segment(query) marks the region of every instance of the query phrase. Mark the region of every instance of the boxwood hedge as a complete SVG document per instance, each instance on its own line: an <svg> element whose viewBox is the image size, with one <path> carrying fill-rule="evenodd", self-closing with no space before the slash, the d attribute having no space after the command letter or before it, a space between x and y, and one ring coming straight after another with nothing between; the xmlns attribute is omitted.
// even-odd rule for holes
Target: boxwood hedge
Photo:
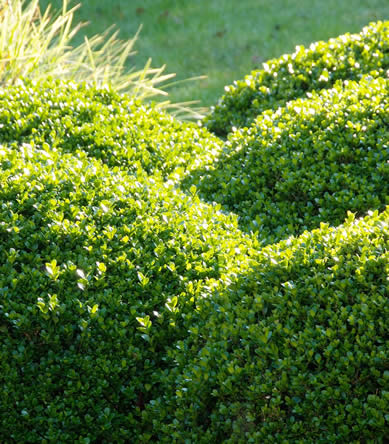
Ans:
<svg viewBox="0 0 389 444"><path fill-rule="evenodd" d="M264 64L263 69L254 71L243 79L225 88L226 92L205 120L206 126L216 134L224 136L234 127L242 127L249 126L258 115L267 109L275 109L280 106L284 106L287 101L305 96L307 92L331 87L338 80L352 79L357 80L364 74L370 73L375 76L383 76L389 67L389 22L376 22L366 27L358 34L347 34L331 39L327 42L320 41L312 44L307 48L298 45L294 54L286 54L277 59L273 59Z"/></svg>
<svg viewBox="0 0 389 444"><path fill-rule="evenodd" d="M172 184L142 174L131 175L117 167L111 167L79 150L66 154L48 145L9 143L0 146L0 442L31 443L146 442L153 437L145 406L161 394L165 376L174 363L167 350L173 348L178 340L186 337L200 299L250 266L250 251L257 251L257 242L238 232L236 218L221 214L215 207L201 203L195 193L187 196Z"/></svg>
<svg viewBox="0 0 389 444"><path fill-rule="evenodd" d="M150 174L158 174L166 178L170 175L182 175L205 162L211 162L220 150L220 140L204 129L193 123L182 123L153 105L146 105L127 96L118 94L111 90L105 89L96 90L92 87L69 82L50 81L41 83L27 82L0 90L0 140L7 142L28 143L33 142L38 146L47 143L51 148L70 153L77 149L87 152L88 156L98 158L109 166L118 166L133 173L140 169Z"/></svg>
<svg viewBox="0 0 389 444"><path fill-rule="evenodd" d="M8 443L247 442L385 442L389 418L388 333L389 209L357 221L351 212L345 224L335 229L321 222L340 223L350 209L359 215L371 208L383 208L388 194L387 80L367 78L291 103L276 112L266 111L250 129L234 133L227 144L194 124L182 124L152 106L144 105L106 90L53 81L39 84L23 83L0 91L0 442ZM263 244L321 225L318 229L262 248ZM255 228L256 234L240 232L237 216L226 211L238 212L247 229ZM260 219L249 202L262 202ZM201 195L214 202L207 204L200 200Z"/></svg>
<svg viewBox="0 0 389 444"><path fill-rule="evenodd" d="M322 221L337 225L342 223L348 210L363 216L368 209L382 209L389 201L389 83L388 79L364 77L360 82L350 81L338 82L334 88L310 93L308 98L292 101L276 111L264 111L250 128L238 130L230 136L217 162L197 171L183 181L185 185L196 183L203 198L221 203L226 210L239 214L241 226L246 230L256 231L263 242L270 243L318 226Z"/></svg>
<svg viewBox="0 0 389 444"><path fill-rule="evenodd" d="M264 248L258 254L252 270L237 277L226 291L215 293L211 299L204 301L196 333L181 342L175 352L178 370L171 373L171 388L155 405L154 412L164 412L153 420L156 430L163 429L163 436L172 435L174 442L277 443L385 443L389 427L389 283L389 208L381 214L375 212L358 221L350 212L344 225L334 228L325 223L318 229Z"/></svg>

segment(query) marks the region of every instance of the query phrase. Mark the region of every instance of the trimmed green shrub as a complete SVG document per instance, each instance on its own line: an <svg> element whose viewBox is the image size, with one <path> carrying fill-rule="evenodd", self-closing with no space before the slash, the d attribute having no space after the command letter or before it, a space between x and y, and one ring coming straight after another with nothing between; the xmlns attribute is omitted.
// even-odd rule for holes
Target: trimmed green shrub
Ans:
<svg viewBox="0 0 389 444"><path fill-rule="evenodd" d="M382 209L389 201L389 81L384 79L374 79L366 77L358 83L353 81L338 82L333 89L309 93L309 99L298 99L275 111L267 111L260 115L249 129L242 129L231 134L217 162L197 171L184 181L185 187L193 183L197 185L201 196L208 200L222 204L225 210L237 213L240 217L240 224L243 229L255 231L263 242L268 244L319 226L321 221L336 225L343 222L348 210L363 216L368 209Z"/></svg>
<svg viewBox="0 0 389 444"><path fill-rule="evenodd" d="M389 66L389 22L376 22L366 27L358 34L347 34L331 39L327 42L318 42L311 44L308 49L298 45L295 52L267 62L262 70L254 71L242 80L235 81L233 85L225 87L226 92L204 121L205 125L216 134L224 136L234 127L245 127L250 125L257 116L267 109L276 109L280 106L285 106L286 102L304 96L309 91L332 87L337 80L353 79L357 80L364 74L370 73L376 77L384 75Z"/></svg>
<svg viewBox="0 0 389 444"><path fill-rule="evenodd" d="M157 109L108 90L62 82L22 83L0 91L0 443L29 443L228 442L319 442L385 442L389 418L388 335L389 209L355 221L353 211L357 216L388 203L388 80L368 78L336 84L334 88L288 103L283 109L264 111L250 128L233 133L227 144L195 124L183 124ZM264 244L292 235L302 234L263 248ZM333 229L323 222L338 224L349 214L344 225ZM256 234L239 231L237 212L242 227ZM321 227L315 231L300 233L307 228Z"/></svg>
<svg viewBox="0 0 389 444"><path fill-rule="evenodd" d="M129 97L107 89L96 89L90 86L58 81L40 82L28 82L6 88L0 90L0 138L3 142L34 143L37 147L47 142L51 149L60 149L64 152L73 152L77 149L84 150L90 156L95 157L110 166L119 166L133 173L140 169L150 174L158 173L165 178L172 174L180 176L194 168L213 161L220 150L221 143L219 139L193 123L183 123L152 105L146 105Z"/></svg>
<svg viewBox="0 0 389 444"><path fill-rule="evenodd" d="M239 232L235 218L221 214L217 207L203 204L195 194L185 195L172 184L142 174L141 170L132 175L117 167L110 168L100 159L96 159L77 149L69 154L47 144L21 143L12 142L0 145L0 442L103 443L146 442L153 437L150 412L145 408L167 388L164 380L175 363L169 350L187 336L199 300L250 266L250 252L258 249L258 244ZM54 122L53 133L63 130Z"/></svg>
<svg viewBox="0 0 389 444"><path fill-rule="evenodd" d="M170 389L156 405L153 411L162 413L154 418L154 427L175 442L276 443L385 443L389 427L389 287L388 283L389 261L389 209L379 215L375 212L360 221L350 212L345 224L335 229L323 223L319 229L265 248L259 252L252 272L240 275L226 291L217 293L203 303L196 331L179 345L175 351L178 368L171 376Z"/></svg>

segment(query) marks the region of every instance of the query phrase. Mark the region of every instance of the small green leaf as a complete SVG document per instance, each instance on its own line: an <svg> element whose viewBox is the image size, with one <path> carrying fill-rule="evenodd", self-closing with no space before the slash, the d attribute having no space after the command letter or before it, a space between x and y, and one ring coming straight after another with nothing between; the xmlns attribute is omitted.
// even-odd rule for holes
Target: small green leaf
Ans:
<svg viewBox="0 0 389 444"><path fill-rule="evenodd" d="M105 264L100 262L97 262L97 264L98 268L101 273L105 273L107 269Z"/></svg>

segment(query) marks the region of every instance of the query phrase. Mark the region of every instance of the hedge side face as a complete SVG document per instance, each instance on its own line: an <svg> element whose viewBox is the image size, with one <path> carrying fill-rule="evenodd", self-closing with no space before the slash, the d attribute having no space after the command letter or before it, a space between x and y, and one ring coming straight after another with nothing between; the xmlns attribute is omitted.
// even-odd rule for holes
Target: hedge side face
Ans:
<svg viewBox="0 0 389 444"><path fill-rule="evenodd" d="M165 434L171 434L177 441L243 443L277 442L296 443L386 442L388 428L389 390L388 352L389 348L389 286L388 282L389 260L389 210L379 215L376 211L358 222L350 212L345 224L335 229L323 223L319 229L265 248L256 257L257 262L250 272L240 275L227 290L204 302L209 309L203 308L197 334L187 337L175 351L179 369L171 375L176 397L168 391L155 409L165 414L168 405L172 416L170 424L161 426ZM159 428L162 422L157 415L154 425Z"/></svg>
<svg viewBox="0 0 389 444"><path fill-rule="evenodd" d="M171 185L152 178L130 175L117 168L110 168L79 150L67 155L47 146L38 147L31 144L3 144L0 148L0 388L0 442L7 442L90 442L126 442L130 439L145 441L152 435L144 407L161 394L165 378L174 362L167 351L180 339L186 337L197 312L198 300L228 281L229 277L249 268L251 251L256 251L258 244L238 231L235 218L219 213L214 207L202 203L195 195L187 196Z"/></svg>
<svg viewBox="0 0 389 444"><path fill-rule="evenodd" d="M243 129L231 134L217 162L194 173L184 181L184 185L195 183L204 199L222 204L224 209L239 214L241 227L245 230L257 232L260 239L268 244L319 226L321 221L337 225L342 223L348 210L363 216L368 209L381 209L388 203L389 187L389 81L384 79L374 79L367 77L358 82L337 83L333 89L310 93L310 97L289 102L286 106L275 111L267 111L260 115L249 129Z"/></svg>
<svg viewBox="0 0 389 444"><path fill-rule="evenodd" d="M205 120L205 125L213 132L221 136L226 136L233 127L239 128L249 126L259 114L268 109L276 109L280 106L284 106L289 101L304 96L310 91L331 88L337 80L353 79L357 80L364 74L370 73L376 77L385 76L389 66L389 22L377 22L366 27L358 34L346 34L328 41L313 43L308 49L298 45L295 53L284 55L278 59L271 60L265 64L262 70L254 71L242 80L236 81L233 85L226 87L226 93L219 101Z"/></svg>

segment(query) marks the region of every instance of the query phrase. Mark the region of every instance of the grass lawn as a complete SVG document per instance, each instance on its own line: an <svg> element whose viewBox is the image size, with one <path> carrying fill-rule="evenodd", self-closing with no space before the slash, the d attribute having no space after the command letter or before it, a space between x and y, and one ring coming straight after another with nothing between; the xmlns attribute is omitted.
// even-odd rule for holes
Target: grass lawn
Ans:
<svg viewBox="0 0 389 444"><path fill-rule="evenodd" d="M287 52L291 52L297 44L307 45L314 41L327 39L348 32L357 32L368 22L389 19L389 3L385 0L292 0L243 0L236 2L229 0L133 0L129 2L124 0L86 0L76 15L77 21L90 21L89 26L79 33L81 39L83 31L89 35L102 32L114 23L120 30L119 38L128 39L134 35L139 26L143 23L143 29L136 47L138 54L130 60L139 70L150 56L154 66L167 65L167 71L176 73L179 80L194 76L206 75L208 79L173 87L171 91L171 101L199 100L206 106L214 104L223 92L223 87L253 70L260 67L262 62ZM41 0L43 9L50 3L57 9L61 7L63 0Z"/></svg>

